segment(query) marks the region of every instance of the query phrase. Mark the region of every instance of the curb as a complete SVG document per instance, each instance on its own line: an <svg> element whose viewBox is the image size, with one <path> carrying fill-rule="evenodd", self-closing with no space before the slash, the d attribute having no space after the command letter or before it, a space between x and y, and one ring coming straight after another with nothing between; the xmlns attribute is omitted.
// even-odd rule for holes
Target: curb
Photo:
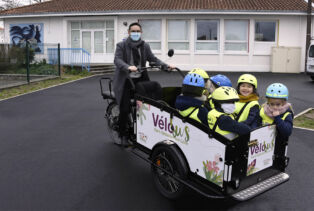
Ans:
<svg viewBox="0 0 314 211"><path fill-rule="evenodd" d="M305 130L312 131L314 132L314 129L305 128L301 127L294 126L293 128Z"/></svg>
<svg viewBox="0 0 314 211"><path fill-rule="evenodd" d="M314 108L309 108L305 110L294 116L294 119L304 114L313 109L314 109Z"/></svg>
<svg viewBox="0 0 314 211"><path fill-rule="evenodd" d="M7 98L3 99L0 99L0 102L15 98L26 95L41 91L55 87L60 86L71 83L82 80L90 78L95 76L104 75L102 74L97 74L83 78L79 78L81 79L74 80L60 84L55 85L44 88L30 92L22 94Z"/></svg>

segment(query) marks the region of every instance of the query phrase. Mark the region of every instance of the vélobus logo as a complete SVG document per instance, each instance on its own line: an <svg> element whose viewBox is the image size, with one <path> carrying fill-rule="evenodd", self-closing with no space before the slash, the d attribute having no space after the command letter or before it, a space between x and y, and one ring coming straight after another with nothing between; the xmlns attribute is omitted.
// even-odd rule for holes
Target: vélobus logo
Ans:
<svg viewBox="0 0 314 211"><path fill-rule="evenodd" d="M274 141L276 139L274 139L270 142L272 143L268 143L265 141L256 145L251 146L250 148L250 152L251 156L260 154L264 153L268 153L267 152L274 149L274 144L275 146Z"/></svg>
<svg viewBox="0 0 314 211"><path fill-rule="evenodd" d="M167 136L171 135L175 140L185 144L189 141L190 136L189 134L189 130L190 130L188 126L185 126L182 128L177 125L172 125L170 121L167 117L161 116L158 114L152 113L154 128L155 126L155 131L162 133L162 134Z"/></svg>

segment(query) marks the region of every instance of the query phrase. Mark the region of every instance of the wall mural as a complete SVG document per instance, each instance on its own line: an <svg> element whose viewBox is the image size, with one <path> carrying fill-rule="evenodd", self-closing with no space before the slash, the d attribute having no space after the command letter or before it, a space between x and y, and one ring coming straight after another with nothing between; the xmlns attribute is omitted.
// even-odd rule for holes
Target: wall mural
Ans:
<svg viewBox="0 0 314 211"><path fill-rule="evenodd" d="M11 44L21 46L25 45L27 41L33 49L37 53L42 53L43 51L44 30L43 23L32 23L30 24L10 24L10 40Z"/></svg>

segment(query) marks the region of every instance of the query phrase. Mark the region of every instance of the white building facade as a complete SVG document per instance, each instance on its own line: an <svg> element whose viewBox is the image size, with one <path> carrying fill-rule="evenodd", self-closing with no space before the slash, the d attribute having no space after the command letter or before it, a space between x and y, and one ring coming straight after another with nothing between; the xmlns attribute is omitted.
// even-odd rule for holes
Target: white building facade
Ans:
<svg viewBox="0 0 314 211"><path fill-rule="evenodd" d="M133 14L111 14L107 13L94 15L71 14L71 17L64 16L34 15L2 17L4 21L4 43L11 43L10 36L10 26L17 24L43 24L43 43L60 43L61 48L83 48L91 53L91 63L113 63L115 47L116 43L122 41L127 35L127 30L130 23L139 21L143 28L143 39L149 43L156 56L168 63L174 64L184 70L200 67L208 71L235 71L258 72L268 72L273 70L274 66L273 54L275 48L283 47L289 50L297 49L291 58L295 60L291 72L303 72L305 64L306 18L306 13L279 13L229 12L203 13L199 12L179 13L169 12L152 14L147 12ZM175 49L175 54L171 59L167 58L167 51L171 48ZM291 59L288 59L282 63L291 63Z"/></svg>

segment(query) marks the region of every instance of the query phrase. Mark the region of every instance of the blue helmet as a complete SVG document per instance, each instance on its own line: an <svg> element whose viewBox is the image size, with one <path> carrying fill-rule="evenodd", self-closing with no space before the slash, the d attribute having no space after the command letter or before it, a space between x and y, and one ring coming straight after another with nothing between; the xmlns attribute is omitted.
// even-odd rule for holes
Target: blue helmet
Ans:
<svg viewBox="0 0 314 211"><path fill-rule="evenodd" d="M199 75L195 73L190 73L186 75L183 81L183 85L193 86L197 87L201 87L203 88L205 87L205 83L204 78Z"/></svg>
<svg viewBox="0 0 314 211"><path fill-rule="evenodd" d="M269 98L278 98L288 100L288 96L289 94L288 89L284 84L278 83L273 83L267 87L266 93L266 97Z"/></svg>
<svg viewBox="0 0 314 211"><path fill-rule="evenodd" d="M210 76L210 80L218 87L223 86L232 87L232 84L229 78L224 75L219 74L211 77Z"/></svg>

